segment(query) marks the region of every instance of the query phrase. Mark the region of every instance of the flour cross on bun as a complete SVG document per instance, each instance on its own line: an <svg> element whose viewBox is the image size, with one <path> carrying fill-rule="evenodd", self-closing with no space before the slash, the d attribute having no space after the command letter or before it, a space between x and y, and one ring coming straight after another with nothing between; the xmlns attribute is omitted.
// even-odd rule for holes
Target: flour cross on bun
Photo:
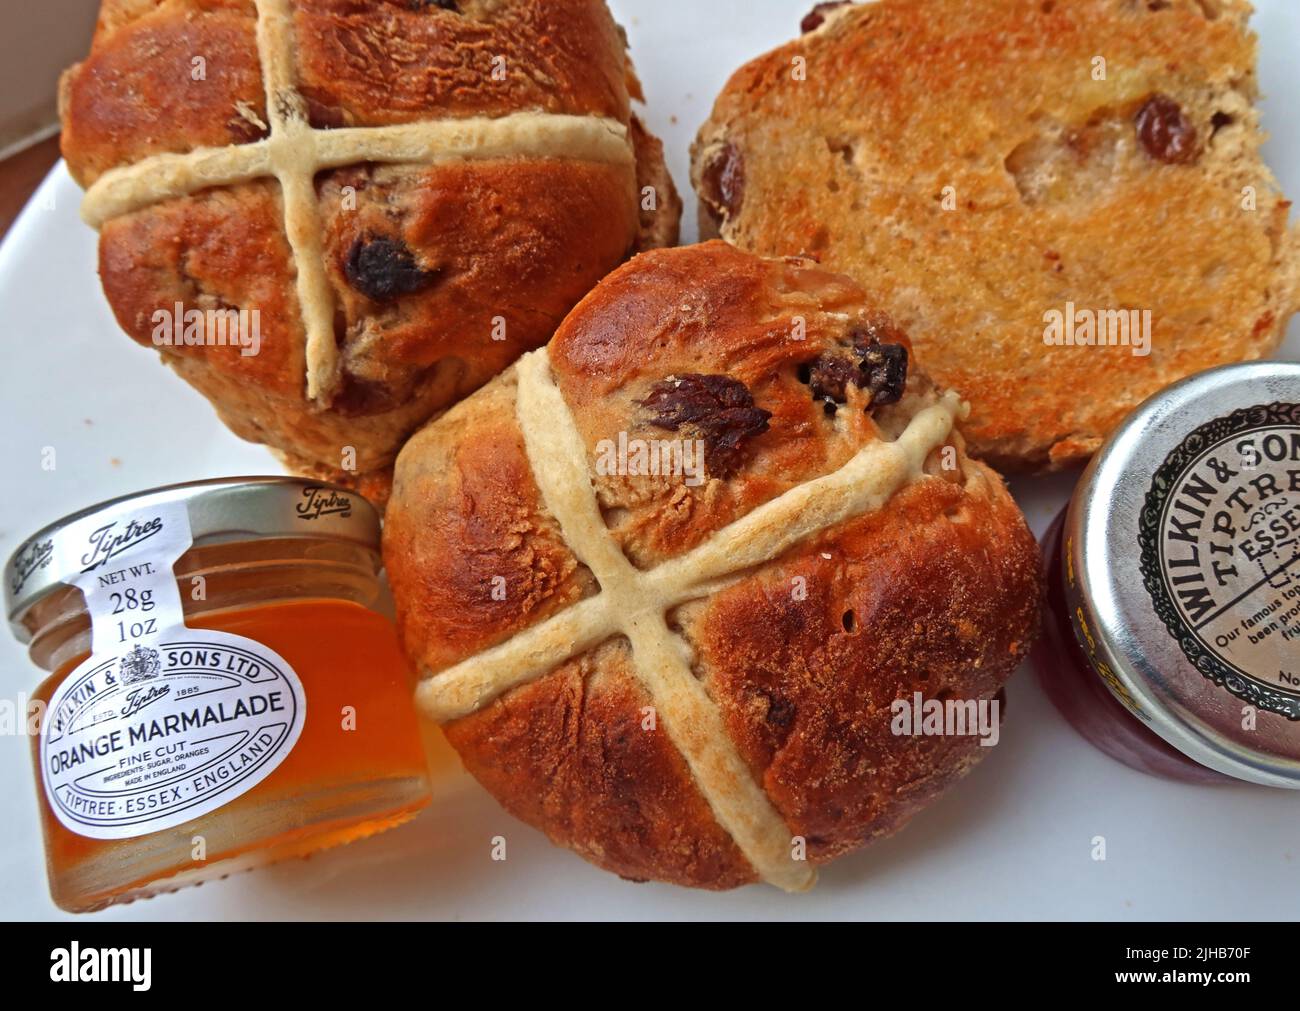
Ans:
<svg viewBox="0 0 1300 1011"><path fill-rule="evenodd" d="M513 813L587 858L626 877L717 889L762 880L791 891L812 886L815 866L895 829L982 756L969 739L919 740L890 730L890 702L918 691L990 703L1031 643L1037 623L1038 563L1033 537L998 476L964 456L957 426L967 408L957 393L938 390L910 357L906 336L849 281L804 260L764 260L716 243L643 254L609 276L569 315L554 339L411 438L398 460L383 546L404 644L421 677L416 696L421 712L441 725L473 774ZM611 446L654 445L666 434L700 448L704 472L611 463Z"/></svg>
<svg viewBox="0 0 1300 1011"><path fill-rule="evenodd" d="M83 218L97 229L111 218L204 189L275 177L282 187L285 230L290 243L306 331L306 378L308 399L327 403L338 388L338 351L334 330L334 300L325 269L314 179L320 170L361 163L436 163L442 161L498 158L510 155L558 157L632 166L636 157L628 127L610 118L527 111L498 117L452 118L377 127L318 129L309 124L305 101L296 84L291 0L254 0L257 12L257 48L266 90L269 136L252 144L154 155L135 164L109 170L90 187L83 202Z"/></svg>
<svg viewBox="0 0 1300 1011"><path fill-rule="evenodd" d="M693 551L647 571L634 567L607 530L588 469L586 448L552 374L546 349L539 349L517 363L517 414L533 475L572 552L594 573L602 592L491 649L423 681L416 696L427 716L441 723L466 716L516 686L541 676L579 651L622 633L630 640L635 669L718 818L765 881L791 891L811 887L816 875L806 862L792 860L790 834L727 737L717 710L690 669L686 648L663 617L671 607L722 588L744 571L771 561L792 546L853 517L878 509L903 486L922 477L926 458L949 438L964 406L952 392L913 418L897 441L868 444L837 472L795 487L718 532Z"/></svg>

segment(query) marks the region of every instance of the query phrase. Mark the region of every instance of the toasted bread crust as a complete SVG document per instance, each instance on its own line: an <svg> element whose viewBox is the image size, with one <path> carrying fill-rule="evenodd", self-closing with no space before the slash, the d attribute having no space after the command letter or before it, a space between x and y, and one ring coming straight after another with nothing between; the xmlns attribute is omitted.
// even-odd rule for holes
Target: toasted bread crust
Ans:
<svg viewBox="0 0 1300 1011"><path fill-rule="evenodd" d="M637 87L619 31L600 0L461 0L458 11L392 1L301 0L293 4L297 71L309 121L319 129L364 128L448 118L505 116L522 110L608 118L627 127L634 157L627 165L530 155L410 166L366 164L322 171L316 177L327 285L334 301L340 378L328 401L316 402L305 395L306 337L278 184L270 177L155 203L107 221L101 231L100 272L106 295L122 328L138 343L153 347L158 310L258 310L261 345L254 356L230 347L163 346L163 359L211 400L224 420L241 437L266 443L304 472L364 487L382 501L398 447L416 428L504 369L519 354L546 342L569 308L634 249L675 241L681 206L657 144L628 110ZM64 154L76 179L88 186L109 171L156 155L262 142L268 129L257 43L257 14L251 0L105 0L90 56L63 80ZM358 278L358 257L374 242L403 277ZM641 189L654 186L656 210L644 210Z"/></svg>
<svg viewBox="0 0 1300 1011"><path fill-rule="evenodd" d="M1289 205L1259 155L1262 136L1255 107L1255 39L1246 26L1250 5L1234 0L1174 0L1156 5L1125 0L980 0L882 0L830 10L820 28L740 68L724 88L694 147L693 177L706 215L727 240L764 255L807 254L852 276L897 316L935 380L969 396L974 411L965 429L973 452L1005 469L1044 470L1082 462L1135 405L1172 381L1217 364L1266 356L1277 347L1300 300L1300 244L1287 227ZM1045 346L1048 313L1150 310L1151 351L1143 358L1130 347ZM1150 103L1166 100L1172 122L1149 118Z"/></svg>
<svg viewBox="0 0 1300 1011"><path fill-rule="evenodd" d="M881 509L831 528L668 614L745 762L795 836L804 836L810 861L823 862L897 828L986 753L973 737L916 739L892 733L890 703L915 691L973 700L992 699L1025 654L1036 634L1041 587L1036 544L999 476L964 457L956 435L927 462L925 475L893 496ZM640 255L597 287L563 323L549 351L555 378L581 435L610 531L635 564L647 569L681 557L712 533L792 488L838 468L857 448L890 439L937 395L915 365L901 400L868 415L854 392L831 419L798 378L800 364L837 350L867 308L853 283L807 264L762 260L713 244ZM586 858L623 876L720 890L755 880L755 871L721 827L640 684L623 639L616 636L569 659L557 655L553 671L491 699L445 728L469 769L512 812ZM400 455L385 530L385 555L405 647L422 674L430 678L601 592L565 542L544 503L524 452L513 368L414 436ZM691 489L669 478L602 476L595 462L602 438L647 436L644 390L687 369L742 381L771 418L767 431L750 440L738 471ZM787 325L799 316L806 335L795 340ZM842 624L848 610L856 615L852 634Z"/></svg>

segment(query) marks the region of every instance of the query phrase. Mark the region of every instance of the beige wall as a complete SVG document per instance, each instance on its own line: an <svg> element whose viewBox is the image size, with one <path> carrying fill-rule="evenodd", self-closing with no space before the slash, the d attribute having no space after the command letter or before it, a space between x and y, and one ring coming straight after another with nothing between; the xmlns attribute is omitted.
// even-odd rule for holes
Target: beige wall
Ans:
<svg viewBox="0 0 1300 1011"><path fill-rule="evenodd" d="M65 67L85 56L95 21L99 0L3 0L4 27L0 31L0 152L4 152L49 129L56 120L56 88L58 76Z"/></svg>

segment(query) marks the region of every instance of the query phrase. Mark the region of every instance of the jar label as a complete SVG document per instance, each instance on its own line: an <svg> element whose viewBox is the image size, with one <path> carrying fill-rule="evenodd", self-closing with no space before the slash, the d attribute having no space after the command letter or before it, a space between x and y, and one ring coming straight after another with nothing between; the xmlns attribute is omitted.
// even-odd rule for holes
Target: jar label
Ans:
<svg viewBox="0 0 1300 1011"><path fill-rule="evenodd" d="M278 654L254 640L222 632L187 628L172 566L193 543L185 503L165 503L88 533L77 584L85 595L92 622L92 654L63 680L49 701L40 743L41 777L53 813L68 830L95 839L129 839L185 824L228 803L261 782L288 756L302 731L306 712L305 694L296 673Z"/></svg>
<svg viewBox="0 0 1300 1011"><path fill-rule="evenodd" d="M1238 411L1197 428L1169 456L1156 473L1138 522L1142 573L1156 613L1194 667L1215 684L1257 708L1300 721L1300 404L1271 404Z"/></svg>

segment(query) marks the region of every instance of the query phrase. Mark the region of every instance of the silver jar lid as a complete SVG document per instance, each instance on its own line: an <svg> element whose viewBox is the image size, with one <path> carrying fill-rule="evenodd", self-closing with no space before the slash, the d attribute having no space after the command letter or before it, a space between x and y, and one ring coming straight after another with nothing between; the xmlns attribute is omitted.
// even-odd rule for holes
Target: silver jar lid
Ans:
<svg viewBox="0 0 1300 1011"><path fill-rule="evenodd" d="M1203 765L1241 780L1300 789L1300 363L1267 362L1225 367L1194 376L1150 398L1115 432L1084 474L1068 512L1063 542L1066 596L1077 635L1094 668L1121 703L1176 748Z"/></svg>
<svg viewBox="0 0 1300 1011"><path fill-rule="evenodd" d="M70 583L83 570L80 562L90 535L121 517L158 505L183 502L188 512L194 547L264 538L309 537L350 541L379 551L380 517L374 506L353 490L315 481L286 477L236 477L173 485L132 494L95 505L50 524L26 540L7 561L5 568L5 609L12 629L22 642L30 638L20 619L42 596Z"/></svg>

